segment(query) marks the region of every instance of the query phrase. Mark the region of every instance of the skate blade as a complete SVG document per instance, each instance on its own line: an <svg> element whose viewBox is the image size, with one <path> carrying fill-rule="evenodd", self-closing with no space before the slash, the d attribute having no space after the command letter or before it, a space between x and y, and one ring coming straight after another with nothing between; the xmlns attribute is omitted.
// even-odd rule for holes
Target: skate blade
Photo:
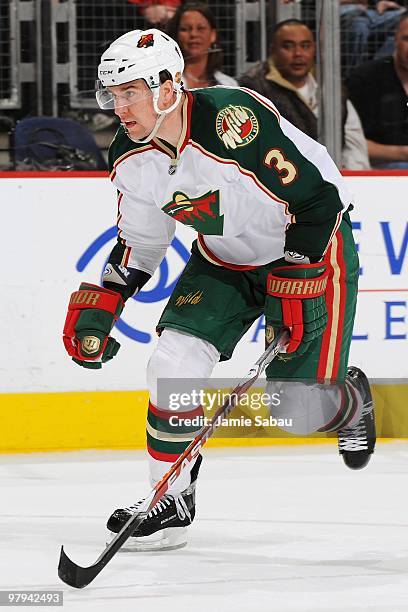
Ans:
<svg viewBox="0 0 408 612"><path fill-rule="evenodd" d="M162 530L148 536L138 537L130 537L119 550L118 552L144 552L165 551L178 549L187 546L187 527L176 527ZM108 530L108 536L106 544L108 545L117 534Z"/></svg>

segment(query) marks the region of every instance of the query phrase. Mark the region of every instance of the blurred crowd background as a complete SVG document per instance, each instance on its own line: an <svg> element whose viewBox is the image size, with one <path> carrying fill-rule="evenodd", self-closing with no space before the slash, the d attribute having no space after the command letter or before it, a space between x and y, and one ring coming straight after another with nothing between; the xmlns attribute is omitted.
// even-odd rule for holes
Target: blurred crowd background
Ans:
<svg viewBox="0 0 408 612"><path fill-rule="evenodd" d="M0 170L105 170L107 149L118 126L114 113L100 112L95 102L94 85L100 56L110 43L123 33L133 29L155 27L165 30L178 41L185 58L184 86L189 89L217 85L249 87L271 99L283 115L303 131L326 145L340 167L353 170L408 168L408 0L362 0L355 2L347 0L210 0L201 3L178 0L0 0Z"/></svg>

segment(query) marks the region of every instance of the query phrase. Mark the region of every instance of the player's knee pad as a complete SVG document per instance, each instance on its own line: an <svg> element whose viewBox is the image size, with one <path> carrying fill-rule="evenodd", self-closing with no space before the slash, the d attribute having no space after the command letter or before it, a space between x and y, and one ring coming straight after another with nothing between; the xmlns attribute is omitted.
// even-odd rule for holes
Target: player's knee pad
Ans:
<svg viewBox="0 0 408 612"><path fill-rule="evenodd" d="M286 425L280 428L292 434L304 435L316 432L322 432L337 431L359 418L362 404L360 395L350 386L349 382L325 384L305 380L301 381L280 381L268 380L266 390L267 396L280 399L269 406L271 416L277 419L284 419Z"/></svg>
<svg viewBox="0 0 408 612"><path fill-rule="evenodd" d="M173 394L173 399L176 394L189 394L193 389L198 390L204 387L214 368L219 359L220 353L212 344L207 341L174 329L164 329L160 337L156 348L150 358L147 368L147 381L151 403L166 410L169 405L169 393ZM188 404L187 395L185 395L185 410L191 410L195 403Z"/></svg>

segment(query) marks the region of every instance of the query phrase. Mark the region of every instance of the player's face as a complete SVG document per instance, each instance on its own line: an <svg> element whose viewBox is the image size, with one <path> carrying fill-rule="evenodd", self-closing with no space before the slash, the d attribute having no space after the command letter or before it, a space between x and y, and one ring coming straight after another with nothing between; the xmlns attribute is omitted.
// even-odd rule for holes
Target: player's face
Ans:
<svg viewBox="0 0 408 612"><path fill-rule="evenodd" d="M404 20L400 25L396 33L395 40L395 57L397 66L406 71L408 71L408 20Z"/></svg>
<svg viewBox="0 0 408 612"><path fill-rule="evenodd" d="M154 110L151 91L143 80L140 79L132 82L116 86L108 87L109 91L114 95L115 113L119 118L131 138L142 139L146 136L153 130L157 116Z"/></svg>
<svg viewBox="0 0 408 612"><path fill-rule="evenodd" d="M307 26L293 24L284 26L276 33L274 42L271 49L272 58L277 68L284 78L295 85L302 84L313 66L315 57L315 45L311 31Z"/></svg>
<svg viewBox="0 0 408 612"><path fill-rule="evenodd" d="M208 54L209 49L216 39L216 33L206 18L198 11L191 10L184 13L181 18L178 33L178 41L184 56L187 61Z"/></svg>

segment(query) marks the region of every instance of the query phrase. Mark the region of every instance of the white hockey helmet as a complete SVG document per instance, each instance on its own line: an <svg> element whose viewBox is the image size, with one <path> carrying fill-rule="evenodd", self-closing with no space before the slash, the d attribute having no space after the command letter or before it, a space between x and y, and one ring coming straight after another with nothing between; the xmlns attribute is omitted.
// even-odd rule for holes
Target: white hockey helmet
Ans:
<svg viewBox="0 0 408 612"><path fill-rule="evenodd" d="M164 33L157 29L131 31L123 35L113 42L103 54L98 69L98 80L96 84L96 97L99 107L105 110L129 105L133 102L123 97L118 101L108 88L130 82L139 79L143 79L152 92L155 112L159 115L168 113L176 107L180 100L182 89L181 79L184 68L184 60L178 44L171 38ZM162 110L157 107L160 85L160 75L161 71L168 71L176 96L176 102L168 109Z"/></svg>

